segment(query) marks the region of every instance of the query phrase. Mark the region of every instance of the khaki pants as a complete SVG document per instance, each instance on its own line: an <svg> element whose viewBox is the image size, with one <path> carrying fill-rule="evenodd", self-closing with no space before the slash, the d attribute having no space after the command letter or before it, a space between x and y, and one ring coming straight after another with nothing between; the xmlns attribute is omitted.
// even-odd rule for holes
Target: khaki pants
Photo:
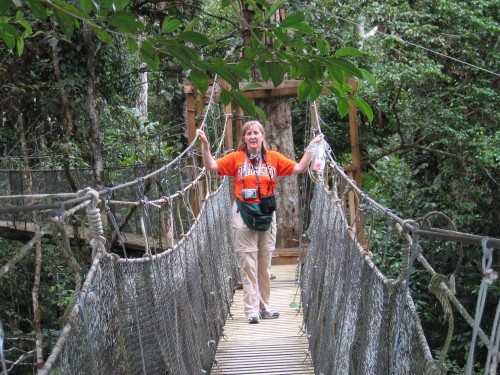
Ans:
<svg viewBox="0 0 500 375"><path fill-rule="evenodd" d="M269 309L270 294L271 284L270 280L271 274L271 262L276 240L276 216L273 217L273 222L269 231L265 232L256 231L249 228L245 225L238 211L235 203L233 206L233 225L235 232L235 248L240 266L241 280L243 288L243 296L244 312L247 317L253 313L259 313L259 309Z"/></svg>

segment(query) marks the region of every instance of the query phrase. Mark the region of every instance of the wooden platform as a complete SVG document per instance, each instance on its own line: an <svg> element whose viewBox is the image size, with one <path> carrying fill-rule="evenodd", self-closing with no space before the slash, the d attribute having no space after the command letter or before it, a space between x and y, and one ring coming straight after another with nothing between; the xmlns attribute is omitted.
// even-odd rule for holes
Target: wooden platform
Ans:
<svg viewBox="0 0 500 375"><path fill-rule="evenodd" d="M300 299L300 291L295 283L296 265L272 265L272 272L277 278L272 281L271 300L272 307L280 312L280 318L271 320L261 320L259 324L248 324L242 308L242 289L236 290L234 303L231 308L232 318L228 319L225 328L225 338L221 339L215 356L216 362L211 370L211 375L305 375L314 374L311 358L308 354L308 341L301 331L302 317L297 308L289 305L294 303L298 306Z"/></svg>

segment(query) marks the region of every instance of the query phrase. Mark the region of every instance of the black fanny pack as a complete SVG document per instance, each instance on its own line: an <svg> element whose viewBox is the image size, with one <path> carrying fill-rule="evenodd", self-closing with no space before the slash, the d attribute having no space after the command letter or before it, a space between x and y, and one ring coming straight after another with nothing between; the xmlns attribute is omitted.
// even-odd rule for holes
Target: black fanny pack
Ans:
<svg viewBox="0 0 500 375"><path fill-rule="evenodd" d="M237 206L240 213L245 224L251 229L258 231L267 231L270 229L273 219L273 214L274 210L269 213L264 213L261 207L261 203L246 203L236 199Z"/></svg>
<svg viewBox="0 0 500 375"><path fill-rule="evenodd" d="M274 193L270 195L261 197L260 207L263 214L272 214L276 209L276 199Z"/></svg>

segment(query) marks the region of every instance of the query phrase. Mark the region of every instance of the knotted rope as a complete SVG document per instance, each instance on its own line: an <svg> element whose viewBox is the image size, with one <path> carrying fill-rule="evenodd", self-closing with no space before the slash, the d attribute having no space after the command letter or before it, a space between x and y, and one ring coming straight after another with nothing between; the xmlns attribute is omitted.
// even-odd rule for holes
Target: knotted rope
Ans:
<svg viewBox="0 0 500 375"><path fill-rule="evenodd" d="M99 195L97 191L90 188L86 188L77 192L77 198L86 195L91 195L91 204L86 207L86 211L88 220L90 234L92 237L90 244L92 248L92 258L94 258L98 252L105 252L105 245L106 241L103 230L102 222L100 214L100 210L97 206L99 202Z"/></svg>
<svg viewBox="0 0 500 375"><path fill-rule="evenodd" d="M492 263L492 258L493 248L486 247L489 237L484 237L482 240L482 250L483 254L482 261L482 279L477 301L472 337L465 372L466 375L470 375L472 373L474 361L474 353L476 340L485 305L487 291L490 284L494 281L497 276L491 267Z"/></svg>

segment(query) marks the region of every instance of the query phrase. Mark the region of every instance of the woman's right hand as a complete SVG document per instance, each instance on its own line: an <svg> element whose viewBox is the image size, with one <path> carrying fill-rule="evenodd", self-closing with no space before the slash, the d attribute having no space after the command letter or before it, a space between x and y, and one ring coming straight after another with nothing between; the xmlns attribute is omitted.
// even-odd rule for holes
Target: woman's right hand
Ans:
<svg viewBox="0 0 500 375"><path fill-rule="evenodd" d="M196 135L199 136L200 140L206 145L209 145L209 142L207 137L206 136L205 132L201 129L197 129L196 131Z"/></svg>

